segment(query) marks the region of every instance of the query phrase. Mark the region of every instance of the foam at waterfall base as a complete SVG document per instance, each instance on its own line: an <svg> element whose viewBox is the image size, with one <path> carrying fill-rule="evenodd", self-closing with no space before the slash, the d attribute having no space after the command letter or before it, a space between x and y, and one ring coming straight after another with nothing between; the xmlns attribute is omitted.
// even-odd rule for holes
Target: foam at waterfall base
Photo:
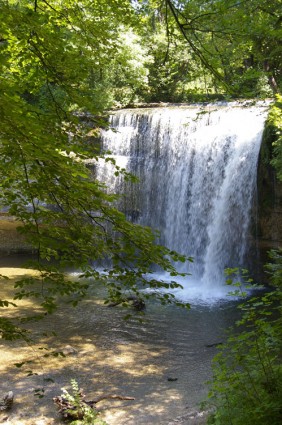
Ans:
<svg viewBox="0 0 282 425"><path fill-rule="evenodd" d="M212 305L236 300L238 297L231 295L232 289L230 286L221 282L203 281L201 278L197 279L190 276L171 278L170 274L160 273L155 273L149 276L169 284L172 280L178 284L182 285L183 289L180 288L176 289L160 289L160 292L168 292L173 294L176 298L176 300L189 303L193 305ZM151 292L151 289L146 289L145 292Z"/></svg>
<svg viewBox="0 0 282 425"><path fill-rule="evenodd" d="M169 273L160 273L154 272L146 276L148 281L151 279L157 280L160 282L168 283L175 282L181 285L184 288L170 289L162 288L157 290L162 293L172 293L175 297L176 301L187 303L198 306L213 306L219 304L228 303L242 298L238 296L232 295L233 287L224 283L224 276L220 282L216 282L211 280L203 280L203 278L196 278L190 275L184 277L180 276L174 277L172 278ZM75 280L81 276L81 271L74 271L69 273ZM140 291L146 293L150 293L155 292L155 289L148 288ZM104 269L98 268L100 275L108 275L108 272ZM253 291L244 287L242 282L242 290L249 294ZM101 290L101 286L97 283L97 287Z"/></svg>

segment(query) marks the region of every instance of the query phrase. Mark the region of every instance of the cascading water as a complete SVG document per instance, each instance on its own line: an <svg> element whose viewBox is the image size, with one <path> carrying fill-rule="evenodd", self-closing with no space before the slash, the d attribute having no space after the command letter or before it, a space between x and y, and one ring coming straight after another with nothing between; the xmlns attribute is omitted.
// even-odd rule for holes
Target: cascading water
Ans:
<svg viewBox="0 0 282 425"><path fill-rule="evenodd" d="M229 267L243 266L247 250L247 239L250 217L250 211L256 186L256 172L261 139L268 105L244 106L227 104L223 105L188 107L177 107L137 110L124 110L114 113L111 117L111 130L103 132L103 150L110 150L118 165L140 178L137 184L125 182L114 176L112 167L107 163L100 167L99 176L104 179L113 191L124 193L120 207L135 221L159 230L161 235L161 243L174 250L194 258L194 263L182 271L187 271L193 275L182 280L185 289L178 295L182 298L199 297L221 297L224 290L224 268Z"/></svg>

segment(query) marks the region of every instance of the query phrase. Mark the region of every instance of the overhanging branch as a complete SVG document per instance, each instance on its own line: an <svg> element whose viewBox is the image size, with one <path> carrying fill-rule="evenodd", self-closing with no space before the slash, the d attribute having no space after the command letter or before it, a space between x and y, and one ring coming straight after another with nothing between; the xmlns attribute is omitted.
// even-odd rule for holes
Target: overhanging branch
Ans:
<svg viewBox="0 0 282 425"><path fill-rule="evenodd" d="M168 7L171 12L172 15L179 30L186 41L193 52L199 59L203 66L210 71L215 78L219 81L226 87L228 87L227 83L224 80L224 76L214 68L208 60L203 54L202 52L196 45L189 37L185 29L186 26L187 28L187 22L184 23L184 24L180 22L179 16L179 12L171 0L165 0ZM183 15L181 12L181 16L183 17Z"/></svg>

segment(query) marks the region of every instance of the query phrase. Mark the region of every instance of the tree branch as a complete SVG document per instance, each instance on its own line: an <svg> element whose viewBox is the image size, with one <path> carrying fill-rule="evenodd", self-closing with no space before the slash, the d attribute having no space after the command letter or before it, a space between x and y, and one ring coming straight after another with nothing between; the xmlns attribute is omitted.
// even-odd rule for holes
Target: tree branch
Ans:
<svg viewBox="0 0 282 425"><path fill-rule="evenodd" d="M223 84L227 86L226 82L224 81L224 77L212 66L199 49L189 38L185 30L184 24L181 23L178 17L177 9L176 9L171 0L166 0L166 2L181 33L194 53L200 60L203 65L208 69L209 69L214 76Z"/></svg>

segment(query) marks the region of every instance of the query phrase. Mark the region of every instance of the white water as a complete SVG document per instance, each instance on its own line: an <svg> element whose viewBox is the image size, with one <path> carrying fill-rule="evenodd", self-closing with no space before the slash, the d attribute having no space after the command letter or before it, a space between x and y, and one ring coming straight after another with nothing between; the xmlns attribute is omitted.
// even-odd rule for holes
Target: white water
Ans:
<svg viewBox="0 0 282 425"><path fill-rule="evenodd" d="M247 251L248 230L250 219L250 212L256 188L256 170L262 134L267 111L267 106L255 106L213 105L213 107L179 107L138 110L125 110L115 113L111 118L111 125L116 131L103 132L103 149L111 151L118 165L138 176L141 181L137 184L127 183L113 176L113 169L108 163L103 165L98 173L114 191L126 193L121 202L121 207L133 220L159 230L161 234L161 243L174 250L194 258L194 263L181 271L189 271L193 276L180 280L185 289L178 294L181 299L202 298L220 298L225 295L228 289L224 286L224 268L229 267L243 266Z"/></svg>

